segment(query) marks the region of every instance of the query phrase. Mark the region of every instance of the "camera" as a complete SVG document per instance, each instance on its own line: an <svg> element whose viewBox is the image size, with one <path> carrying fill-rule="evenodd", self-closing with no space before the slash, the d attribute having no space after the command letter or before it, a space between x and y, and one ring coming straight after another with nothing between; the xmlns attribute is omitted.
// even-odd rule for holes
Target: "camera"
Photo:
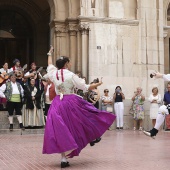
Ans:
<svg viewBox="0 0 170 170"><path fill-rule="evenodd" d="M93 83L99 83L99 79L97 78L93 80Z"/></svg>
<svg viewBox="0 0 170 170"><path fill-rule="evenodd" d="M116 89L116 93L120 93L122 91L120 89Z"/></svg>
<svg viewBox="0 0 170 170"><path fill-rule="evenodd" d="M150 74L150 78L153 78L154 75L152 74Z"/></svg>

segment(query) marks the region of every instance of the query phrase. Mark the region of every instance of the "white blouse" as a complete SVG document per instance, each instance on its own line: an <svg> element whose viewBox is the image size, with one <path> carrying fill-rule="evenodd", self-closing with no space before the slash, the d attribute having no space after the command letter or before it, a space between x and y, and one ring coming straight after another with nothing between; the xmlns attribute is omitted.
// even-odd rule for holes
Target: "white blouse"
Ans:
<svg viewBox="0 0 170 170"><path fill-rule="evenodd" d="M157 103L161 103L162 99L160 94L156 95L158 96L153 96L153 94L151 94L148 99L150 103L151 102L154 100L157 100Z"/></svg>
<svg viewBox="0 0 170 170"><path fill-rule="evenodd" d="M6 70L3 69L5 68L1 68L0 71L1 74L5 72L6 72ZM8 73L12 71L11 69L7 69L7 74Z"/></svg>
<svg viewBox="0 0 170 170"><path fill-rule="evenodd" d="M102 102L105 100L112 102L113 101L113 97L109 96L102 96L101 98Z"/></svg>
<svg viewBox="0 0 170 170"><path fill-rule="evenodd" d="M47 75L49 79L53 82L55 86L56 94L58 95L62 93L63 94L70 94L74 93L74 88L77 87L79 89L83 90L85 92L87 91L90 85L85 84L85 80L78 77L77 75L70 71L66 69L63 69L63 74L64 82L62 82L62 77L61 70L57 70L57 69L54 65L50 64L47 68ZM59 81L57 78L57 73L58 71L58 75Z"/></svg>
<svg viewBox="0 0 170 170"><path fill-rule="evenodd" d="M164 80L166 81L170 81L170 74L164 74L163 77Z"/></svg>

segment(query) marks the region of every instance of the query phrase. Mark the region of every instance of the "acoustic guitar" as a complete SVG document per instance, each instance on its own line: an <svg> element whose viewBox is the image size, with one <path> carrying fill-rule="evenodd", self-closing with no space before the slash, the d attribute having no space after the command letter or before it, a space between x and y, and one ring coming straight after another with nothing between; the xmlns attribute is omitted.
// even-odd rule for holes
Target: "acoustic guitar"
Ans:
<svg viewBox="0 0 170 170"><path fill-rule="evenodd" d="M24 70L27 68L27 64L26 64L21 68L17 69L15 74L17 79L22 79L24 74ZM13 72L15 72L14 70Z"/></svg>
<svg viewBox="0 0 170 170"><path fill-rule="evenodd" d="M4 76L2 78L0 75L0 85L2 83L9 78L9 77L8 73L4 72L0 74Z"/></svg>
<svg viewBox="0 0 170 170"><path fill-rule="evenodd" d="M42 67L41 67L36 71L31 72L33 73L34 73L34 76L29 77L32 79L36 79L37 78L37 74L44 68ZM30 72L33 70L28 71Z"/></svg>
<svg viewBox="0 0 170 170"><path fill-rule="evenodd" d="M15 71L12 71L8 73L5 72L1 74L5 75L4 76L4 78L0 76L0 85L2 83L9 78L10 75L14 74ZM27 68L27 64L26 64L22 67L24 68L18 69L18 73L16 73L17 78L21 79L19 78L21 77L22 78L23 71ZM17 76L17 74L18 74L18 75Z"/></svg>

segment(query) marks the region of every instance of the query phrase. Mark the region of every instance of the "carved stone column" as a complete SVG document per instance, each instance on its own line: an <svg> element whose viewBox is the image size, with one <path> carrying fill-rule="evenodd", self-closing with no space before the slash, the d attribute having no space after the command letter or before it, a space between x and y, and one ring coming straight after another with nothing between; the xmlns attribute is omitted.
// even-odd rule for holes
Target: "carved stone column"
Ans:
<svg viewBox="0 0 170 170"><path fill-rule="evenodd" d="M57 57L65 54L63 54L64 43L63 45L63 40L62 39L67 35L64 35L68 32L66 28L65 24L61 23L60 24L58 23L56 24L55 25L55 33L56 41L54 42L56 42L55 46L57 47L56 51L56 55Z"/></svg>
<svg viewBox="0 0 170 170"><path fill-rule="evenodd" d="M71 66L71 71L75 73L77 70L77 63L76 65L77 59L77 32L78 30L77 25L73 24L69 24L68 26L69 38L69 56L71 60L72 68Z"/></svg>
<svg viewBox="0 0 170 170"><path fill-rule="evenodd" d="M89 43L88 39L90 38L88 38L89 32L89 24L87 23L82 23L84 24L80 24L80 29L82 36L82 76L85 76L88 81L88 69L89 71L88 64L89 66L88 61L89 63L88 54L88 47Z"/></svg>

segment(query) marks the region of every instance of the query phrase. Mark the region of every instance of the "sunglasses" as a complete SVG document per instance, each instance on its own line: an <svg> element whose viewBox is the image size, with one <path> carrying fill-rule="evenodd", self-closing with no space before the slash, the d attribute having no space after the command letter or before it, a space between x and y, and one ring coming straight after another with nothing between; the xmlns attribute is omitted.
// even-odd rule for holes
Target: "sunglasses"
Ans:
<svg viewBox="0 0 170 170"><path fill-rule="evenodd" d="M105 93L110 91L104 91Z"/></svg>

